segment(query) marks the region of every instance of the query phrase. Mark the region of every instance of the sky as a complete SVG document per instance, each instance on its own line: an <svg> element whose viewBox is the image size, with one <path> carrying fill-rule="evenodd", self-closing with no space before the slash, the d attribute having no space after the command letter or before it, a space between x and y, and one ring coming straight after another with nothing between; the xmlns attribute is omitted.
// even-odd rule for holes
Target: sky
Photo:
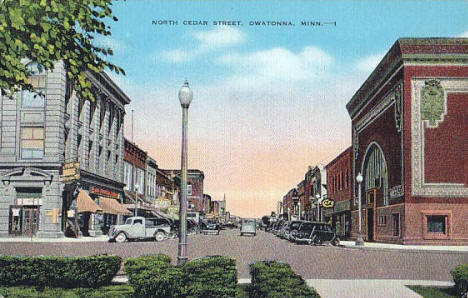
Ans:
<svg viewBox="0 0 468 298"><path fill-rule="evenodd" d="M132 140L156 160L160 168L180 169L181 130L181 108L176 94L186 78L195 96L189 109L188 156L189 168L200 169L205 173L204 191L218 201L226 194L227 208L233 215L258 217L276 210L277 202L303 179L309 165L326 164L351 145L351 124L345 105L399 37L468 37L468 1L225 1L221 0L161 1L129 0L113 2L113 11L119 20L110 24L112 36L98 38L98 45L112 47L115 55L109 59L126 70L126 76L109 73L112 78L131 99L131 104L126 106L125 137ZM287 22L289 26L254 25L250 22ZM321 22L321 26L301 26L304 21ZM213 25L219 21L232 21L227 26ZM131 110L134 110L133 137L131 131Z"/></svg>

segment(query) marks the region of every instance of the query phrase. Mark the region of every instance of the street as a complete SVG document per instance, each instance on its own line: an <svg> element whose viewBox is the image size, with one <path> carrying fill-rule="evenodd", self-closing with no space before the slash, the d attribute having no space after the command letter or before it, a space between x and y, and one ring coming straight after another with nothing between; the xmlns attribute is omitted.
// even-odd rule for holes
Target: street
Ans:
<svg viewBox="0 0 468 298"><path fill-rule="evenodd" d="M188 255L190 259L210 255L222 255L234 257L238 265L239 278L250 278L248 264L260 260L276 260L289 263L294 271L306 279L380 279L431 280L451 281L450 270L457 265L468 262L468 253L456 252L371 250L328 246L330 245L318 246L299 245L280 239L269 233L258 231L255 237L247 236L241 237L238 230L223 230L219 236L198 234L188 236ZM118 255L125 259L134 256L159 253L168 254L175 263L177 255L177 239L170 239L160 242L147 241L141 242L113 243L101 242L62 243L12 242L0 243L0 255L51 255L74 256L93 255L106 253Z"/></svg>

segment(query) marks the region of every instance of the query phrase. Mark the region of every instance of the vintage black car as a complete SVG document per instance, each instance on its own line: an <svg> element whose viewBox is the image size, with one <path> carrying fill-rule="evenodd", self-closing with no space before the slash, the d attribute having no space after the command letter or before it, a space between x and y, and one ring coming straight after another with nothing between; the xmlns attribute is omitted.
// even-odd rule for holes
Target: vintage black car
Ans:
<svg viewBox="0 0 468 298"><path fill-rule="evenodd" d="M302 223L306 222L305 221L297 220L296 221L292 221L289 225L288 229L285 232L285 236L284 238L292 241L294 239L295 235L297 232Z"/></svg>
<svg viewBox="0 0 468 298"><path fill-rule="evenodd" d="M201 222L201 232L206 235L208 234L212 234L219 235L221 228L219 224L215 222Z"/></svg>
<svg viewBox="0 0 468 298"><path fill-rule="evenodd" d="M331 225L325 223L315 222L303 222L295 234L292 240L297 243L304 243L318 245L324 242L330 242L333 246L339 245L339 239L336 235Z"/></svg>

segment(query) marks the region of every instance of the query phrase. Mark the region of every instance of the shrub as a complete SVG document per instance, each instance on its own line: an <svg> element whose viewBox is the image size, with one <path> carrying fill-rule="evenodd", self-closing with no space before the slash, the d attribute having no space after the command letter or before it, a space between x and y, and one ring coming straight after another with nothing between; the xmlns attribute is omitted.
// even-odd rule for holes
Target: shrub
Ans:
<svg viewBox="0 0 468 298"><path fill-rule="evenodd" d="M460 265L454 268L451 272L455 285L455 290L456 288L457 294L461 297L466 297L468 293L468 264L463 264L465 265Z"/></svg>
<svg viewBox="0 0 468 298"><path fill-rule="evenodd" d="M183 266L184 280L186 295L190 297L233 297L236 295L237 279L237 273L235 259L221 256L211 256L192 260L188 262Z"/></svg>
<svg viewBox="0 0 468 298"><path fill-rule="evenodd" d="M128 259L125 263L125 271L129 279L130 285L134 288L134 292L137 297L178 297L183 295L184 291L182 272L182 268L171 265L169 256L160 254L158 255L137 257Z"/></svg>
<svg viewBox="0 0 468 298"><path fill-rule="evenodd" d="M282 263L274 261L263 261L261 262L257 262L250 265L250 272L252 280L250 290L250 297L320 297L313 288L308 287L300 276L294 273L289 264Z"/></svg>
<svg viewBox="0 0 468 298"><path fill-rule="evenodd" d="M61 287L65 288L80 287L92 287L94 288L109 284L119 269L122 261L121 257L115 256L99 255L101 256L77 257L66 257L44 256L35 257L25 256L0 256L0 284L8 286L23 285L27 285L39 287Z"/></svg>

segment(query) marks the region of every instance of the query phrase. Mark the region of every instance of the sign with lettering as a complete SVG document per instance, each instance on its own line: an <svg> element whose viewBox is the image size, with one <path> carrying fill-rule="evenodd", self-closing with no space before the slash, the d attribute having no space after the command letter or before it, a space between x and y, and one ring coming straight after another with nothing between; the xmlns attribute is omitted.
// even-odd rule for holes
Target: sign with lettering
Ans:
<svg viewBox="0 0 468 298"><path fill-rule="evenodd" d="M72 163L65 163L62 168L62 170L61 181L66 183L67 182L71 182L80 179L80 173L79 168L80 164L78 162L74 162Z"/></svg>
<svg viewBox="0 0 468 298"><path fill-rule="evenodd" d="M119 196L119 194L115 192L109 190L96 187L94 187L94 186L90 188L90 193L107 196L108 197L114 198L118 198Z"/></svg>
<svg viewBox="0 0 468 298"><path fill-rule="evenodd" d="M31 205L33 206L38 205L42 205L42 199L34 198L21 198L16 200L16 205Z"/></svg>
<svg viewBox="0 0 468 298"><path fill-rule="evenodd" d="M323 208L333 208L335 205L335 201L327 198L323 200L322 200L321 204Z"/></svg>
<svg viewBox="0 0 468 298"><path fill-rule="evenodd" d="M390 189L390 199L393 199L401 197L404 195L404 189L402 185L398 185L393 187Z"/></svg>

